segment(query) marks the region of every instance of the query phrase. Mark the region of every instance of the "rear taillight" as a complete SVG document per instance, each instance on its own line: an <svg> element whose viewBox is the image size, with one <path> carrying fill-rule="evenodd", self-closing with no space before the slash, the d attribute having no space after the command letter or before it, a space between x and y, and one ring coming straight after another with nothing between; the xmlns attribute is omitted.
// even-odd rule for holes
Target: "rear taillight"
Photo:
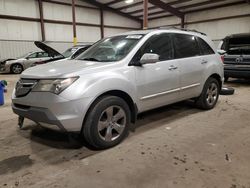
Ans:
<svg viewBox="0 0 250 188"><path fill-rule="evenodd" d="M224 65L224 55L221 55L221 60Z"/></svg>

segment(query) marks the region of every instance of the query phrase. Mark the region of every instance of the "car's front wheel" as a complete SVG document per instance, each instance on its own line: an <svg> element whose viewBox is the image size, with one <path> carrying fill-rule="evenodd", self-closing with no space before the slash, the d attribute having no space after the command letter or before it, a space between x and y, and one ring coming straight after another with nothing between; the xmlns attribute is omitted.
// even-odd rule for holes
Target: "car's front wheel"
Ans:
<svg viewBox="0 0 250 188"><path fill-rule="evenodd" d="M203 90L201 94L197 99L196 101L196 105L200 108L208 110L213 108L216 104L218 100L219 96L220 89L218 81L214 78L210 77L206 82L203 88Z"/></svg>
<svg viewBox="0 0 250 188"><path fill-rule="evenodd" d="M13 64L11 67L11 72L15 74L19 74L22 73L23 69L22 65L20 64Z"/></svg>
<svg viewBox="0 0 250 188"><path fill-rule="evenodd" d="M82 133L83 137L88 144L97 149L102 149L109 148L116 145L122 141L125 137L127 135L131 117L129 107L125 101L121 98L114 96L104 96L96 101L92 106L89 111L87 115L86 120L83 126Z"/></svg>

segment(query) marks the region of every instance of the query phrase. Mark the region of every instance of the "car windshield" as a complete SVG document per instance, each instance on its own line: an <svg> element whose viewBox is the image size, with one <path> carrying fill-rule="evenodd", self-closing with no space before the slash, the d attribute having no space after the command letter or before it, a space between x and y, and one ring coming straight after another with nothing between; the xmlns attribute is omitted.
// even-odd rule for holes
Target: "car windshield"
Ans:
<svg viewBox="0 0 250 188"><path fill-rule="evenodd" d="M30 52L28 53L27 53L19 57L16 58L19 59L25 58L31 54Z"/></svg>
<svg viewBox="0 0 250 188"><path fill-rule="evenodd" d="M69 57L76 52L78 48L71 48L67 49L64 53L63 51L62 55L67 58Z"/></svg>
<svg viewBox="0 0 250 188"><path fill-rule="evenodd" d="M81 55L76 59L80 60L96 61L105 62L109 62L118 61L122 59L127 55L143 36L144 35L123 35L121 36L116 36L108 38L101 40L95 44L87 50Z"/></svg>

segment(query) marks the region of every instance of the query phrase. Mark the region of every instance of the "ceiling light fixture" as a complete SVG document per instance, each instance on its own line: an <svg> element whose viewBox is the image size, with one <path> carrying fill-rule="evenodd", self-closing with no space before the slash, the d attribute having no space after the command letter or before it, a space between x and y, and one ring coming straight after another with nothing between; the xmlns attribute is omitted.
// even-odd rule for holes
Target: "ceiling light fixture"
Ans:
<svg viewBox="0 0 250 188"><path fill-rule="evenodd" d="M125 0L125 3L130 4L134 2L134 0Z"/></svg>

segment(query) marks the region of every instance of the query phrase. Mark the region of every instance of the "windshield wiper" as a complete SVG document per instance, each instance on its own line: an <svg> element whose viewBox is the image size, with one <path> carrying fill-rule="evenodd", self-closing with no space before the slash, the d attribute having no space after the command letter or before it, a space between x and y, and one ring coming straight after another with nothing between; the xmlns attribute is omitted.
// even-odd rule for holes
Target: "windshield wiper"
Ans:
<svg viewBox="0 0 250 188"><path fill-rule="evenodd" d="M99 61L97 62L101 61L97 59L92 57L88 57L90 58L85 58L80 60L94 61Z"/></svg>

